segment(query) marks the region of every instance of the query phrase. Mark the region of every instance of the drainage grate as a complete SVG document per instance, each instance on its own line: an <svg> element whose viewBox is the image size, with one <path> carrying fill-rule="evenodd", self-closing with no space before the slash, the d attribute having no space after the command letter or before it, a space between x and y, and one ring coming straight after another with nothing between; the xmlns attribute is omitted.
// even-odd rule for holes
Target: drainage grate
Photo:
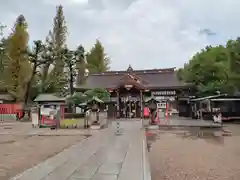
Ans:
<svg viewBox="0 0 240 180"><path fill-rule="evenodd" d="M12 127L4 127L4 129L12 129Z"/></svg>

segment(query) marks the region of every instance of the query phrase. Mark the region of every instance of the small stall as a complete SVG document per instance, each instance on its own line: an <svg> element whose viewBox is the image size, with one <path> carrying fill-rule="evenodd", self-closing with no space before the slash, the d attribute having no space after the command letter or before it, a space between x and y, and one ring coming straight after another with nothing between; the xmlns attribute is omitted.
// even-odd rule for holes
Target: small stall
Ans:
<svg viewBox="0 0 240 180"><path fill-rule="evenodd" d="M192 117L193 119L197 119L212 120L213 115L218 109L215 108L215 106L217 107L214 102L222 99L226 99L227 98L227 94L218 94L220 95L215 95L209 96L193 99L190 101L192 109Z"/></svg>
<svg viewBox="0 0 240 180"><path fill-rule="evenodd" d="M39 127L59 127L60 125L60 121L65 118L64 117L65 102L65 98L59 97L53 94L41 94L33 101L37 103L38 111L38 117ZM36 119L35 122L34 124L36 124Z"/></svg>

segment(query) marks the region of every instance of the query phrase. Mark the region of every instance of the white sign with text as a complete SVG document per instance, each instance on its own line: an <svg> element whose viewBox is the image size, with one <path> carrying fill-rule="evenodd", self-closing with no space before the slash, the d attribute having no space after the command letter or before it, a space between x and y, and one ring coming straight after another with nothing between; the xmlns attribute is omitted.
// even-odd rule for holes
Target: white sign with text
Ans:
<svg viewBox="0 0 240 180"><path fill-rule="evenodd" d="M152 92L152 95L157 96L175 96L176 95L176 91L172 90L174 91L156 91Z"/></svg>

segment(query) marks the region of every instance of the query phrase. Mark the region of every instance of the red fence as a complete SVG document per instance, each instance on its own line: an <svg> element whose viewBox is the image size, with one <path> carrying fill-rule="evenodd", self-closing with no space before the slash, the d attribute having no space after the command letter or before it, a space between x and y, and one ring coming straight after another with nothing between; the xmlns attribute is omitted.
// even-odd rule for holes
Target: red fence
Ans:
<svg viewBox="0 0 240 180"><path fill-rule="evenodd" d="M19 104L0 104L0 114L17 114L17 112L18 112L20 107Z"/></svg>

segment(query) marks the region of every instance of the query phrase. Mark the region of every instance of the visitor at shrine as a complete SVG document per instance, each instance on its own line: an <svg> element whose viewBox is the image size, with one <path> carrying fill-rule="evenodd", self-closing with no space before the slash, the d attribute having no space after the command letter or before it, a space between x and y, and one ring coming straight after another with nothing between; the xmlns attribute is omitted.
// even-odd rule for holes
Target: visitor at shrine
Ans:
<svg viewBox="0 0 240 180"><path fill-rule="evenodd" d="M149 113L150 111L148 107L144 107L144 113L143 111L144 116L144 120L145 119L149 118Z"/></svg>

